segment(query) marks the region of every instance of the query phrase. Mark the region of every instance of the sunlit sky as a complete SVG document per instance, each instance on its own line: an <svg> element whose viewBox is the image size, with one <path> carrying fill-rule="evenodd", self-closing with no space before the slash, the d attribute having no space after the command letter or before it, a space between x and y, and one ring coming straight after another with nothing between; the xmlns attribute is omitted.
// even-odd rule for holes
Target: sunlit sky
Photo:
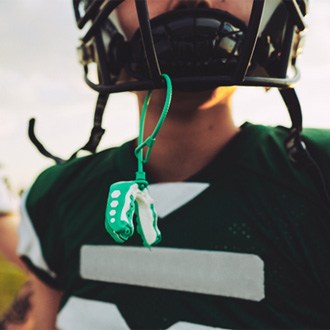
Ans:
<svg viewBox="0 0 330 330"><path fill-rule="evenodd" d="M82 76L82 69L78 63L76 53L79 33L75 27L71 0L46 1L42 0L0 0L0 38L1 42L0 61L0 163L7 174L14 188L28 187L33 181L37 174L52 163L38 152L27 137L27 127L29 118L36 117L36 134L50 151L62 157L67 157L87 141L92 123L95 102L97 95L85 85ZM299 62L303 77L297 86L304 113L304 126L309 127L330 127L329 87L330 65L330 0L311 0L310 11L308 19L309 28L304 55ZM248 87L239 89L234 100L234 114L237 125L247 120L256 123L289 125L288 115L281 99L275 89L265 93L262 89ZM137 109L134 97L129 94L112 95L105 114L104 125L107 131L100 145L100 149L119 144L137 135Z"/></svg>

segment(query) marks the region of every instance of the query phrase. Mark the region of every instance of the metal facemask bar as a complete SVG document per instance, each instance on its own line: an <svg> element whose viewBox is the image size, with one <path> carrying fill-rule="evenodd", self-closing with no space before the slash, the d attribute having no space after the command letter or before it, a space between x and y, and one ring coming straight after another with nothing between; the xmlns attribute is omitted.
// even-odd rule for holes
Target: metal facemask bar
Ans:
<svg viewBox="0 0 330 330"><path fill-rule="evenodd" d="M125 91L146 90L164 87L164 81L161 80L161 73L153 39L146 0L135 0L139 20L144 51L145 53L150 76L147 80L116 84L105 84L101 81L97 84L91 81L88 76L88 61L81 61L84 66L85 76L85 80L89 87L101 93L113 93ZM206 88L213 88L222 85L251 85L275 87L283 86L283 78L281 81L275 80L260 81L253 79L252 82L250 78L244 79L251 58L247 58L244 62L241 63L233 77L224 76L204 77L199 77L194 79L190 77L177 78L173 79L174 87L186 86L188 84L196 84L206 86ZM82 46L83 52L94 53L90 49L95 33L105 21L111 12L122 0L109 0L103 2L103 7L99 5L102 11L96 17L91 27L82 39ZM257 0L254 4L251 18L247 33L249 37L245 42L244 50L250 54L253 52L258 36L259 25L254 22L260 22L264 5L264 0L259 1ZM82 26L87 20L83 18L78 19L78 26ZM93 12L93 3L87 13ZM81 56L82 60L85 57Z"/></svg>

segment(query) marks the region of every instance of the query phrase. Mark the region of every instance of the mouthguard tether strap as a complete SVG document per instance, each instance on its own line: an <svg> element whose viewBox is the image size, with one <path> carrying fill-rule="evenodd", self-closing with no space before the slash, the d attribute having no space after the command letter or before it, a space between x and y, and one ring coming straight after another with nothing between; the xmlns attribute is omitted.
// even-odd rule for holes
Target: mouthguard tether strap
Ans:
<svg viewBox="0 0 330 330"><path fill-rule="evenodd" d="M158 228L157 219L158 219L153 200L150 195L148 187L148 182L146 178L146 174L143 167L149 160L153 146L156 140L156 137L166 118L170 106L172 95L172 85L171 80L168 75L162 74L167 86L166 98L160 118L154 130L150 136L143 140L145 120L152 93L152 91L148 92L144 101L141 114L138 144L135 151L138 167L134 181L123 181L115 183L110 186L105 215L105 227L107 231L116 242L122 243L128 240L134 233L134 214L137 225L137 231L140 235L143 241L143 245L149 247L158 243L161 239L161 234ZM143 152L143 148L147 148L144 157Z"/></svg>

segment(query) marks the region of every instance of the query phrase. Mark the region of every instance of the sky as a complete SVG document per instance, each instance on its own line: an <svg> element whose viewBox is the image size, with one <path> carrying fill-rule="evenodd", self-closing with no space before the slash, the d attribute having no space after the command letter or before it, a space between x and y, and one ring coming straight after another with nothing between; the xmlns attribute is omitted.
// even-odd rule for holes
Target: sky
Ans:
<svg viewBox="0 0 330 330"><path fill-rule="evenodd" d="M75 25L71 0L0 0L0 37L1 43L0 64L0 163L14 189L27 188L41 171L54 163L39 153L27 137L28 120L32 117L36 118L36 134L51 152L61 157L67 158L87 141L92 123L95 103L97 94L84 84L82 69L77 59L76 48L78 44L79 32ZM296 87L303 109L305 127L315 127L330 128L329 89L330 59L330 0L311 0L305 51L299 63L302 73L302 78ZM239 89L234 98L234 114L237 125L245 121L273 125L290 125L286 109L277 91L273 89L266 93L263 89L247 87ZM138 119L136 99L130 93L111 95L104 117L105 134L99 149L117 145L136 136L138 129Z"/></svg>

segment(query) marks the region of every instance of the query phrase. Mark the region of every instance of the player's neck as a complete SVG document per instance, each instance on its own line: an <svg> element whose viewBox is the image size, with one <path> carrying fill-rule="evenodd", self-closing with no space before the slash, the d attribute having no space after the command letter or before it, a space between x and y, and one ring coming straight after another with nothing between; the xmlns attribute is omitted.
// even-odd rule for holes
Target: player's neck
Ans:
<svg viewBox="0 0 330 330"><path fill-rule="evenodd" d="M202 169L211 162L218 152L238 133L239 129L234 125L231 114L230 106L230 102L222 104L217 104L204 110L178 109L182 104L175 102L172 105L166 120L158 135L149 161L146 167L149 177L158 182L175 181L181 181L190 177ZM149 109L145 126L145 136L149 136L155 128L160 115L161 109L157 109L154 102Z"/></svg>

